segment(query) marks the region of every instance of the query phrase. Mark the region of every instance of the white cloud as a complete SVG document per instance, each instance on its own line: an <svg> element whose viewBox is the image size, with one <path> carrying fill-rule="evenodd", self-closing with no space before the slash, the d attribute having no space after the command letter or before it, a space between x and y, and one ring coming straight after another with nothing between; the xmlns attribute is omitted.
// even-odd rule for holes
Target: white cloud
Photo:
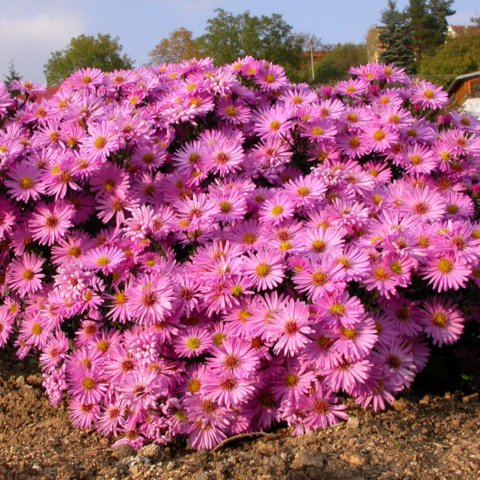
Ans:
<svg viewBox="0 0 480 480"><path fill-rule="evenodd" d="M44 83L43 66L48 60L52 51L65 49L71 38L78 35L84 31L83 21L77 16L55 13L52 14L40 14L28 17L0 18L0 73L7 74L9 62L13 60L17 71L22 75L24 80L30 80Z"/></svg>

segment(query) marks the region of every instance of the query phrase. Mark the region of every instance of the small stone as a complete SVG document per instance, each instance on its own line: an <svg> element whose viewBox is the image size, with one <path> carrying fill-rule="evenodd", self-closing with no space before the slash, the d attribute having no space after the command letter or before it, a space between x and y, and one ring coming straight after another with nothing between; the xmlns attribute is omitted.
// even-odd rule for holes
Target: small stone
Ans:
<svg viewBox="0 0 480 480"><path fill-rule="evenodd" d="M25 380L24 376L18 376L15 381L16 386L20 388L24 386L25 384Z"/></svg>
<svg viewBox="0 0 480 480"><path fill-rule="evenodd" d="M156 444L150 444L145 446L139 450L138 454L149 459L153 460L159 458L162 452L162 450L160 446Z"/></svg>
<svg viewBox="0 0 480 480"><path fill-rule="evenodd" d="M465 403L473 403L478 401L479 399L479 394L477 393L472 393L474 394L467 395L463 397L462 398L462 402Z"/></svg>
<svg viewBox="0 0 480 480"><path fill-rule="evenodd" d="M42 376L40 375L29 375L26 380L27 383L34 386L41 386L42 382Z"/></svg>
<svg viewBox="0 0 480 480"><path fill-rule="evenodd" d="M431 400L431 399L430 395L426 394L421 400L420 398L419 404L423 405L427 405L430 404Z"/></svg>
<svg viewBox="0 0 480 480"><path fill-rule="evenodd" d="M404 411L407 407L407 401L406 403L405 399L402 398L397 400L392 403L392 407L397 411Z"/></svg>
<svg viewBox="0 0 480 480"><path fill-rule="evenodd" d="M112 454L115 458L119 459L123 459L136 454L135 450L132 446L125 444L123 444L113 448Z"/></svg>
<svg viewBox="0 0 480 480"><path fill-rule="evenodd" d="M199 470L193 474L192 480L209 480L209 478L206 472L202 470Z"/></svg>
<svg viewBox="0 0 480 480"><path fill-rule="evenodd" d="M291 465L295 468L300 468L308 466L319 468L323 468L327 462L326 455L315 449L304 449L299 452L296 456Z"/></svg>
<svg viewBox="0 0 480 480"><path fill-rule="evenodd" d="M130 474L135 477L136 475L137 477L140 473L140 466L136 464L134 465L132 465L129 469Z"/></svg>
<svg viewBox="0 0 480 480"><path fill-rule="evenodd" d="M358 417L354 416L349 416L349 417L346 423L346 428L349 429L357 429L359 426L359 421Z"/></svg>
<svg viewBox="0 0 480 480"><path fill-rule="evenodd" d="M358 466L362 466L366 464L366 459L364 456L354 453L352 454L342 454L341 459L352 465Z"/></svg>
<svg viewBox="0 0 480 480"><path fill-rule="evenodd" d="M32 469L36 471L40 471L41 469L41 468L38 464L34 464L33 466L32 464Z"/></svg>

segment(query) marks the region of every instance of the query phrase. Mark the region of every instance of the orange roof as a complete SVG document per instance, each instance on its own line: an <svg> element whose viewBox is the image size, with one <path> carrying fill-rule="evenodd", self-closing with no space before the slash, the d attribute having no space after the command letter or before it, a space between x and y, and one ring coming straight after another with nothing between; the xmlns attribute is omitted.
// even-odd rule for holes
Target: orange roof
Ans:
<svg viewBox="0 0 480 480"><path fill-rule="evenodd" d="M480 33L480 26L476 25L450 25L449 28L456 35L460 35L468 33Z"/></svg>

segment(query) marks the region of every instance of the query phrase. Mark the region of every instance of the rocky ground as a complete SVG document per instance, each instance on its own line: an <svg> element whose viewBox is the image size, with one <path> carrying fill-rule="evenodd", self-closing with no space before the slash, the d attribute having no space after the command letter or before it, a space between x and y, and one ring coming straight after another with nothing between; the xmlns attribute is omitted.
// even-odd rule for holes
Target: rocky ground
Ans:
<svg viewBox="0 0 480 480"><path fill-rule="evenodd" d="M363 479L480 480L480 402L477 394L466 395L461 393L419 397L409 394L398 400L390 410L377 414L353 408L348 423L293 439L285 428L263 436L239 438L210 453L196 452L180 447L161 448L150 444L137 453L126 447L111 450L112 441L92 433L77 430L71 427L65 407L51 408L40 387L40 378L33 365L17 362L13 356L2 353L0 357L0 480L52 479L67 480L81 479L224 480L359 480Z"/></svg>

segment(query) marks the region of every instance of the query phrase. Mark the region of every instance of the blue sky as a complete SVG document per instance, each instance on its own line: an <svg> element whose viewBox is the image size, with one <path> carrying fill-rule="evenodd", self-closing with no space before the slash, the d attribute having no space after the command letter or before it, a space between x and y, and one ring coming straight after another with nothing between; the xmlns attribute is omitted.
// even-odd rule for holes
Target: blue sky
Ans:
<svg viewBox="0 0 480 480"><path fill-rule="evenodd" d="M219 7L234 13L240 13L247 10L256 15L281 14L296 32L312 33L321 38L324 43L362 42L368 29L379 21L379 12L386 6L386 0L194 0L0 0L0 73L2 77L7 72L9 61L13 58L17 70L27 79L44 83L43 68L52 51L65 48L71 37L81 34L94 35L98 33L107 33L119 37L126 53L135 60L138 67L147 61L149 51L173 30L182 26L192 30L195 36L202 34L208 18L214 17L214 9ZM450 24L468 24L470 17L480 13L479 0L455 0L456 15L449 18ZM403 8L409 0L398 0L398 5Z"/></svg>

